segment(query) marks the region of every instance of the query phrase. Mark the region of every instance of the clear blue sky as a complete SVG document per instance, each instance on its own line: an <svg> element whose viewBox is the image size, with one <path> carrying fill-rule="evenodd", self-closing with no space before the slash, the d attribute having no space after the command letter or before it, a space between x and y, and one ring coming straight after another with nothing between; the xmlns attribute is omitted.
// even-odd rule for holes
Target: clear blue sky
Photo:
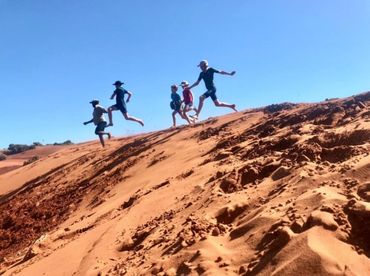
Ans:
<svg viewBox="0 0 370 276"><path fill-rule="evenodd" d="M118 136L171 127L170 85L185 79L192 83L198 78L199 70L196 66L201 59L208 59L211 66L226 71L236 70L237 74L233 77L217 75L215 80L220 100L237 104L238 108L242 109L286 101L295 102L308 102L319 101L329 97L344 97L370 89L370 0L312 0L308 1L286 0L193 0L181 1L159 0L104 0L0 0L0 92L2 125L0 135L0 148L12 143L31 143L35 141L46 143L60 142L69 139L75 142L96 139L93 125L83 126L82 122L90 119L92 110L88 102L94 98L100 99L103 106L114 104L109 98L114 88L111 84L116 80L124 80L126 89L133 92L132 100L128 105L129 113L143 119L146 125L143 129L136 123L125 121L118 112L114 113L115 125L111 130L114 135ZM216 108L208 99L201 115L202 119L227 113L228 109ZM203 83L192 91L197 97L205 91Z"/></svg>

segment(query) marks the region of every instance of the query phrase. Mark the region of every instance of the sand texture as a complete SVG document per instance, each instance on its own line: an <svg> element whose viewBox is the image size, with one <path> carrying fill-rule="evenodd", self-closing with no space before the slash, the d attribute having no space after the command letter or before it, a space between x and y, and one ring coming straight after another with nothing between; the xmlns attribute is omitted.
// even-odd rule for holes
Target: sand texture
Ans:
<svg viewBox="0 0 370 276"><path fill-rule="evenodd" d="M71 146L52 153L31 164L3 173L0 177L0 272L4 275L250 275L370 275L370 92L343 99L335 99L313 104L296 104L286 103L248 110L202 121L191 127L186 126L107 141L107 147L103 148L95 141Z"/></svg>

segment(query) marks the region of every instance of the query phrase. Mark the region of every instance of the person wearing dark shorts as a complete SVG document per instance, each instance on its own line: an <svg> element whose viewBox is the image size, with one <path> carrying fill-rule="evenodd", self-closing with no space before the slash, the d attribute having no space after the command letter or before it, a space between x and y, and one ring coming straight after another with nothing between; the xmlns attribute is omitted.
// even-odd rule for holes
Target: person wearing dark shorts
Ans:
<svg viewBox="0 0 370 276"><path fill-rule="evenodd" d="M181 98L179 94L177 94L178 89L177 85L172 85L171 88L171 103L170 105L172 110L173 110L172 114L173 122L173 126L171 127L175 128L176 126L176 116L174 115L178 114L184 119L188 121L189 124L191 124L190 120L186 116L186 118L184 117L181 109L182 102Z"/></svg>
<svg viewBox="0 0 370 276"><path fill-rule="evenodd" d="M196 86L199 85L200 81L203 80L205 84L207 90L204 94L200 96L198 108L196 113L196 117L198 117L202 109L204 100L210 97L213 101L216 107L227 107L232 109L237 112L235 104L230 104L222 102L219 101L217 97L216 92L217 91L213 81L215 73L232 76L235 74L235 70L229 73L224 71L220 71L208 66L208 61L204 60L203 60L199 63L198 67L200 67L202 71L199 75L198 79L194 84L189 87L189 89L191 89Z"/></svg>
<svg viewBox="0 0 370 276"><path fill-rule="evenodd" d="M90 123L94 123L96 125L95 134L99 136L100 141L103 147L105 146L103 135L107 135L109 139L111 138L111 134L109 132L105 132L105 128L107 127L107 123L104 117L104 113L107 113L106 109L100 105L98 100L94 100L90 102L92 105L94 109L93 113L93 117L90 121L84 122L84 126Z"/></svg>
<svg viewBox="0 0 370 276"><path fill-rule="evenodd" d="M113 126L113 123L112 112L117 110L121 111L123 115L126 120L134 121L138 123L143 126L144 126L144 122L142 120L129 115L128 114L126 105L129 101L132 95L132 93L121 87L124 83L120 81L116 81L113 85L116 87L110 99L112 99L116 98L116 104L109 107L108 110L109 124L106 126ZM124 97L127 93L128 96L125 103Z"/></svg>
<svg viewBox="0 0 370 276"><path fill-rule="evenodd" d="M105 121L101 122L99 122L97 126L96 125L95 133L97 136L100 132L104 132L104 131L107 126L107 122Z"/></svg>
<svg viewBox="0 0 370 276"><path fill-rule="evenodd" d="M189 83L186 81L182 81L180 85L183 89L183 99L184 107L182 111L183 112L183 116L191 121L195 122L194 121L194 119L190 120L187 114L187 113L194 110L196 115L197 110L194 106L193 108L193 95L190 89L189 88ZM191 119L195 117L190 115Z"/></svg>

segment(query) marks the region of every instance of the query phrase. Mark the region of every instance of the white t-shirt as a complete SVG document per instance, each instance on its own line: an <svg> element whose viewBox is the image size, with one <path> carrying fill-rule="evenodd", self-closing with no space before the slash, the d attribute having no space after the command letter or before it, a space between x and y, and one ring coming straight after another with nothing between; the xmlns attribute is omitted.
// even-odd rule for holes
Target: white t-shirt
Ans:
<svg viewBox="0 0 370 276"><path fill-rule="evenodd" d="M106 109L99 105L96 105L93 112L93 121L95 125L97 125L101 122L105 122L106 121L104 115L102 114L107 113Z"/></svg>

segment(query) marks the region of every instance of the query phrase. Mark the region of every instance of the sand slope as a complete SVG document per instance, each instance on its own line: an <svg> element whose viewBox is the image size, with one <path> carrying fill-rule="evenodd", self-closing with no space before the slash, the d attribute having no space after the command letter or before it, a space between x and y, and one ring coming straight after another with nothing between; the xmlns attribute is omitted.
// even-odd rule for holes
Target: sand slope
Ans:
<svg viewBox="0 0 370 276"><path fill-rule="evenodd" d="M49 146L38 146L34 149L30 150L20 153L12 155L7 156L7 159L5 160L0 161L0 177L1 179L1 175L18 168L23 166L24 162L27 161L33 157L37 156L39 158L43 158L48 156L64 148L66 148L69 146L57 146L51 145L53 146L47 145Z"/></svg>
<svg viewBox="0 0 370 276"><path fill-rule="evenodd" d="M111 140L103 150L97 142L81 144L59 151L47 158L5 174L0 177L0 265L4 275L370 275L370 93L365 93L350 98L333 100L315 104L280 104L209 119L191 127L184 127Z"/></svg>

